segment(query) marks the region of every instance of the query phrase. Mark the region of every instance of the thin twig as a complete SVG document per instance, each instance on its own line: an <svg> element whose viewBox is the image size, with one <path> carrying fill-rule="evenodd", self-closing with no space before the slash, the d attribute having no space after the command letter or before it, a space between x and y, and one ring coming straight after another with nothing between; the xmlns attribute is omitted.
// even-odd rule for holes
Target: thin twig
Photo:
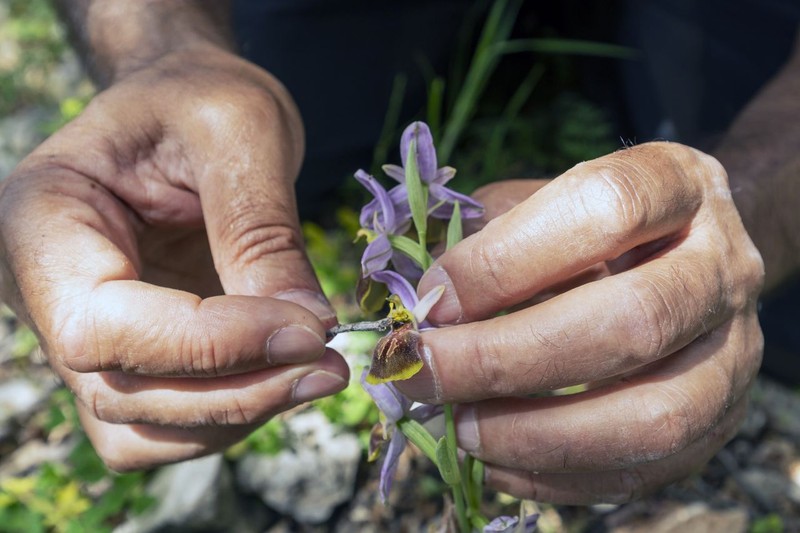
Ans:
<svg viewBox="0 0 800 533"><path fill-rule="evenodd" d="M389 317L376 321L367 321L336 325L326 331L326 336L329 341L331 339L340 333L370 331L386 331L391 327L393 320Z"/></svg>

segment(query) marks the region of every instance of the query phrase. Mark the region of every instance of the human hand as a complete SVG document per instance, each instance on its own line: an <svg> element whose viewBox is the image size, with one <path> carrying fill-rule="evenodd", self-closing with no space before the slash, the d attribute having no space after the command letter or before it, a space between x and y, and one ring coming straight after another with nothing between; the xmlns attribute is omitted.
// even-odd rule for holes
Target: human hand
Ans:
<svg viewBox="0 0 800 533"><path fill-rule="evenodd" d="M413 398L430 402L459 402L458 433L460 447L488 463L487 484L525 498L568 504L629 501L699 469L734 433L746 410L747 392L761 364L762 338L756 314L756 301L763 279L763 265L733 205L724 170L712 157L675 143L652 143L630 148L577 166L551 182L512 182L485 189L479 199L487 204L488 225L440 256L418 285L420 295L442 283L448 289L427 318L437 324L457 324L423 333L429 363L419 376L396 385ZM577 384L590 384L587 391L571 395L530 397Z"/></svg>
<svg viewBox="0 0 800 533"><path fill-rule="evenodd" d="M0 272L4 299L35 330L54 370L77 396L81 420L98 453L112 469L128 470L191 458L226 448L276 413L302 402L340 390L347 385L348 368L340 355L324 347L325 329L336 321L304 253L292 188L303 156L303 133L299 115L285 89L266 72L216 47L200 46L167 55L122 77L93 100L82 115L46 141L15 170L0 190Z"/></svg>

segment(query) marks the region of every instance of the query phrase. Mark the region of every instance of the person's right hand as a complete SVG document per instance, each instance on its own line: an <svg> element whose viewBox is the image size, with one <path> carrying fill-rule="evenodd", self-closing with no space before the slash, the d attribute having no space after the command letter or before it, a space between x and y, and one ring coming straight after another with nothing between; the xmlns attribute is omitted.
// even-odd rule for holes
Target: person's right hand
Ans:
<svg viewBox="0 0 800 533"><path fill-rule="evenodd" d="M129 470L187 459L226 448L275 414L296 404L341 390L347 385L348 369L340 355L324 347L325 330L335 319L304 253L292 188L303 156L302 123L288 93L271 75L235 56L208 46L165 55L146 67L127 74L93 100L81 116L54 135L21 163L0 189L0 272L4 300L35 330L52 366L77 397L81 421L100 456L114 470Z"/></svg>

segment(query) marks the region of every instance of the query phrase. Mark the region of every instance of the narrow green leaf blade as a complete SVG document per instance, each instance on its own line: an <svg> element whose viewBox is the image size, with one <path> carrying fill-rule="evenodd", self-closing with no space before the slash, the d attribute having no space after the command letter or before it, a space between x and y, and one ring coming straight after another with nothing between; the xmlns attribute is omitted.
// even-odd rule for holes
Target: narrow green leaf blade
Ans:
<svg viewBox="0 0 800 533"><path fill-rule="evenodd" d="M445 437L441 437L437 443L435 451L439 470L442 478L448 485L453 486L459 484L461 481L460 469L457 460L450 451Z"/></svg>
<svg viewBox="0 0 800 533"><path fill-rule="evenodd" d="M417 161L416 148L417 146L416 139L412 139L409 145L408 154L405 167L405 177L408 194L408 200L414 224L419 235L422 236L426 235L427 229L427 192L422 182ZM419 242L423 242L421 238Z"/></svg>
<svg viewBox="0 0 800 533"><path fill-rule="evenodd" d="M463 231L461 213L460 202L456 200L454 204L453 213L448 225L446 248L448 250L463 239Z"/></svg>
<svg viewBox="0 0 800 533"><path fill-rule="evenodd" d="M418 243L407 237L399 235L389 235L388 238L393 249L397 250L406 255L416 262L423 269L430 265L433 259L427 251L423 251Z"/></svg>

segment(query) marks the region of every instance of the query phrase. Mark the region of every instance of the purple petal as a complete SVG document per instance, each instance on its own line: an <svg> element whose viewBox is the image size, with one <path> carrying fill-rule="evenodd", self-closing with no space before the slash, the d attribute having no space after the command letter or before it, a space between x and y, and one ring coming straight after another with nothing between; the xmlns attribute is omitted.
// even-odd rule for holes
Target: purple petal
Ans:
<svg viewBox="0 0 800 533"><path fill-rule="evenodd" d="M525 517L524 523L524 527L523 531L526 533L533 533L536 529L538 521L540 514L538 513L533 513Z"/></svg>
<svg viewBox="0 0 800 533"><path fill-rule="evenodd" d="M366 278L377 272L386 268L393 253L390 241L385 234L381 234L367 245L363 253L361 261L362 269L362 276Z"/></svg>
<svg viewBox="0 0 800 533"><path fill-rule="evenodd" d="M482 216L484 211L483 205L467 195L460 193L441 185L435 183L430 185L430 204L434 205L443 201L446 202L431 213L432 217L446 220L452 217L453 211L453 204L457 200L460 204L462 219L467 219L478 218Z"/></svg>
<svg viewBox="0 0 800 533"><path fill-rule="evenodd" d="M363 207L360 217L360 223L362 227L369 228L380 232L393 231L396 223L394 206L387 192L374 177L368 174L362 170L358 170L355 174L355 178L376 198ZM380 228L375 226L380 224Z"/></svg>
<svg viewBox="0 0 800 533"><path fill-rule="evenodd" d="M408 281L399 274L388 270L373 273L370 277L374 280L387 285L389 292L398 296L405 307L410 310L417 306L418 300L415 290Z"/></svg>
<svg viewBox="0 0 800 533"><path fill-rule="evenodd" d="M412 259L403 253L402 252L394 251L391 261L394 267L394 271L398 273L404 278L414 284L416 284L421 279L423 272L421 267Z"/></svg>
<svg viewBox="0 0 800 533"><path fill-rule="evenodd" d="M392 435L383 464L381 468L379 488L381 498L384 504L388 501L388 497L391 487L398 465L398 460L406 446L406 438L401 431L395 430Z"/></svg>
<svg viewBox="0 0 800 533"><path fill-rule="evenodd" d="M405 184L405 173L404 169L400 166L391 164L387 164L382 166L382 168L386 175L396 180L401 184Z"/></svg>
<svg viewBox="0 0 800 533"><path fill-rule="evenodd" d="M386 424L394 424L402 418L412 405L412 401L399 392L399 390L390 383L383 383L376 385L372 385L366 382L366 377L369 371L365 368L361 377L361 384L365 391L369 394L380 411L386 419Z"/></svg>
<svg viewBox="0 0 800 533"><path fill-rule="evenodd" d="M413 123L406 128L401 137L401 157L404 169L407 167L408 150L412 139L416 139L416 159L420 174L421 180L425 183L430 183L434 181L437 176L437 159L432 137L429 127L423 122L417 122Z"/></svg>
<svg viewBox="0 0 800 533"><path fill-rule="evenodd" d="M421 423L424 423L444 413L444 409L442 405L424 404L420 404L415 407L408 413L408 417Z"/></svg>
<svg viewBox="0 0 800 533"><path fill-rule="evenodd" d="M532 533L536 530L539 514L535 512L525 517L523 524L520 524L520 517L501 516L494 519L487 525L483 529L483 533L516 533L521 532L528 533Z"/></svg>
<svg viewBox="0 0 800 533"><path fill-rule="evenodd" d="M401 235L405 233L410 229L412 222L412 217L410 207L408 201L408 194L405 185L398 185L389 190L388 194L394 207L395 213L395 226L392 233L396 235Z"/></svg>
<svg viewBox="0 0 800 533"><path fill-rule="evenodd" d="M436 173L436 178L431 182L440 185L444 185L448 182L454 177L456 173L456 169L449 166L444 166L446 167L439 168Z"/></svg>
<svg viewBox="0 0 800 533"><path fill-rule="evenodd" d="M519 522L519 517L501 516L494 519L487 525L483 529L483 533L512 533Z"/></svg>

